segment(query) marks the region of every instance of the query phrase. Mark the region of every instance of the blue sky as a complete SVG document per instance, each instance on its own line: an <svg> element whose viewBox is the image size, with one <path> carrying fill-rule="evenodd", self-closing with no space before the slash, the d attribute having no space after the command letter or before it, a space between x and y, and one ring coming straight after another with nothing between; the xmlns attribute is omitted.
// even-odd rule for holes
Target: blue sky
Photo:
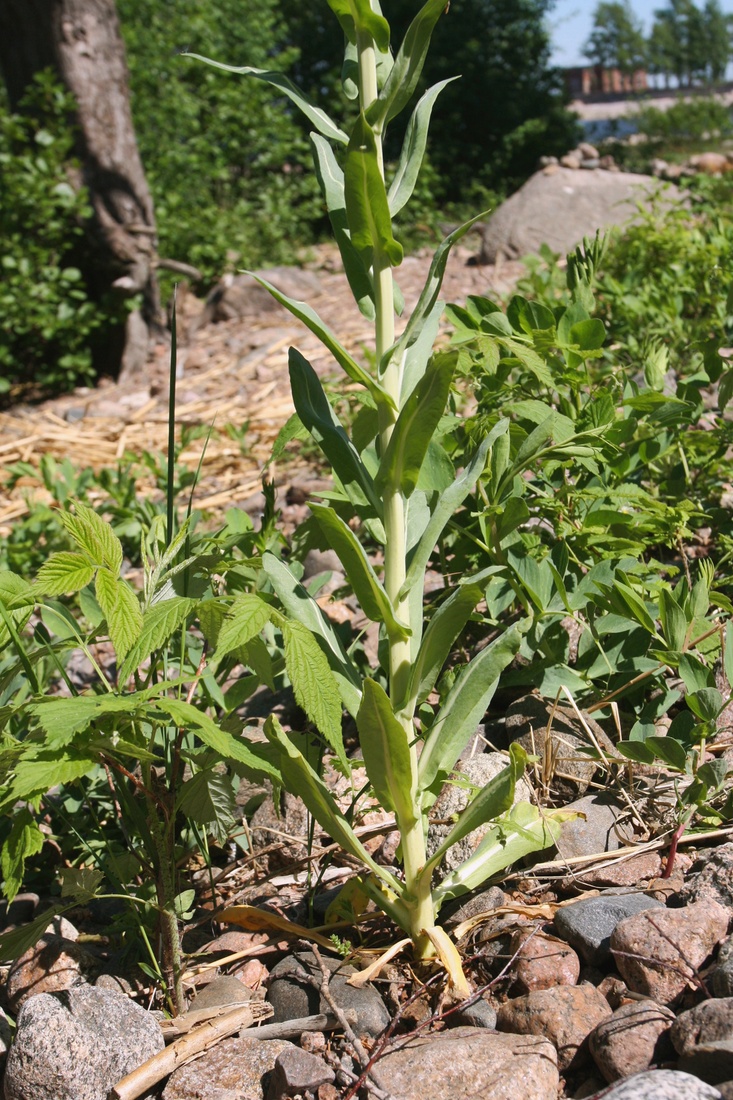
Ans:
<svg viewBox="0 0 733 1100"><path fill-rule="evenodd" d="M557 0L548 17L553 48L552 63L564 67L569 67L586 63L582 50L583 45L591 32L593 23L593 14L597 5L597 0ZM652 24L655 10L666 7L666 0L632 0L633 10L643 22L647 33ZM727 13L733 14L733 0L721 0L721 8ZM704 0L698 0L697 6L701 8Z"/></svg>

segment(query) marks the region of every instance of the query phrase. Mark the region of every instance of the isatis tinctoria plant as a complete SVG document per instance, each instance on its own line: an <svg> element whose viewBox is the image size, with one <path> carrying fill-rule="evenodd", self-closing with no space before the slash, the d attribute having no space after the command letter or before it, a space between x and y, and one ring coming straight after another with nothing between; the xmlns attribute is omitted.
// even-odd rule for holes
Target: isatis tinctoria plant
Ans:
<svg viewBox="0 0 733 1100"><path fill-rule="evenodd" d="M365 867L365 884L372 897L409 934L420 958L438 954L455 970L455 950L435 921L441 904L473 888L526 853L552 844L560 821L525 803L512 808L516 781L527 761L522 751L513 747L507 768L471 800L440 847L429 856L426 849L428 813L485 712L501 674L520 648L522 624L513 624L462 667L433 720L417 720L457 640L483 596L487 577L462 577L424 622L424 574L441 534L472 491L488 463L499 462L507 447L509 422L501 419L460 471L456 471L440 441L459 351L434 349L443 304L439 293L450 250L473 223L456 228L437 248L416 306L397 336L396 319L403 301L393 276L404 256L392 223L412 195L424 155L431 113L446 80L428 89L418 101L407 124L401 154L388 186L382 150L387 127L414 96L433 31L447 8L444 0L428 0L417 12L397 53L390 51L390 28L376 0L327 0L345 35L343 91L359 110L348 134L281 73L217 64L220 68L267 82L301 109L313 127L311 142L315 168L354 299L374 327L374 369L361 366L308 304L290 299L261 278L261 285L317 335L348 378L362 388L361 407L351 435L338 419L313 367L295 347L288 354L296 417L322 449L333 470L335 489L311 509L325 542L337 553L363 612L381 627L381 668L365 678L346 653L332 625L286 563L268 552L262 566L283 612L254 595L232 612L241 645L261 630L263 612L277 628L286 615L285 645L292 648L294 633L317 639L323 657L317 686L321 715L306 707L342 765L348 768L341 735L342 708L355 718L365 767L377 799L394 814L401 838L402 876L380 866L362 845L316 770L306 737L284 732L274 716L266 722L270 761L275 758L285 786L301 796L316 821ZM464 864L435 884L436 873L448 849L477 827L494 822L475 852ZM313 662L292 680L297 700L313 698ZM383 564L380 573L367 549L377 544Z"/></svg>

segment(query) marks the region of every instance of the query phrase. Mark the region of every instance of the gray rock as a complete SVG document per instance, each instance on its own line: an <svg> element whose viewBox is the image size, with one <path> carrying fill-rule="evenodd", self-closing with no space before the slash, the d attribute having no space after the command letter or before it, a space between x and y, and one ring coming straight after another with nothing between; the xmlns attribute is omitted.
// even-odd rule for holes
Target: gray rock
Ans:
<svg viewBox="0 0 733 1100"><path fill-rule="evenodd" d="M106 1100L108 1091L118 1080L164 1048L163 1034L155 1018L123 994L83 985L53 994L41 994L27 999L18 1016L16 1037L8 1056L4 1084L6 1100Z"/></svg>
<svg viewBox="0 0 733 1100"><path fill-rule="evenodd" d="M720 946L716 961L716 965L711 978L711 984L714 997L733 997L733 938L730 938Z"/></svg>
<svg viewBox="0 0 733 1100"><path fill-rule="evenodd" d="M278 1056L287 1049L297 1049L289 1041L276 1039L240 1038L225 1039L195 1060L175 1070L170 1077L162 1095L162 1100L263 1100Z"/></svg>
<svg viewBox="0 0 733 1100"><path fill-rule="evenodd" d="M503 1034L490 1030L461 1027L447 1032L414 1038L399 1049L387 1053L378 1061L380 1080L386 1081L393 1100L474 1100L478 1097L494 1100L548 1100L557 1094L559 1079L554 1048L547 1040L534 1036Z"/></svg>
<svg viewBox="0 0 733 1100"><path fill-rule="evenodd" d="M673 1053L668 1033L675 1020L674 1012L651 1001L636 1001L620 1005L610 1018L601 1022L590 1035L590 1049L594 1060L607 1082L613 1082L649 1069L652 1065L671 1061Z"/></svg>
<svg viewBox="0 0 733 1100"><path fill-rule="evenodd" d="M446 1023L449 1027L468 1026L478 1028L486 1028L492 1030L496 1028L497 1020L497 1013L495 1008L482 998L476 1002L451 1013L446 1019Z"/></svg>
<svg viewBox="0 0 733 1100"><path fill-rule="evenodd" d="M583 815L564 824L556 845L559 858L569 859L580 856L589 856L614 851L620 847L625 829L619 823L624 807L618 800L604 794L591 794L566 805L564 809Z"/></svg>
<svg viewBox="0 0 733 1100"><path fill-rule="evenodd" d="M712 1085L731 1080L733 1076L733 1040L728 1039L702 1043L693 1048L678 1061L679 1070L690 1073Z"/></svg>
<svg viewBox="0 0 733 1100"><path fill-rule="evenodd" d="M249 1002L252 998L252 991L237 978L232 975L220 975L202 989L192 1000L189 1006L190 1011Z"/></svg>
<svg viewBox="0 0 733 1100"><path fill-rule="evenodd" d="M444 787L434 805L431 816L443 823L429 825L426 852L430 856L438 849L453 827L454 818L463 811L468 804L470 791L466 789L465 783L460 785L450 780ZM500 752L479 753L468 759L459 761L454 777L465 777L478 788L482 788L505 768L509 761L508 755ZM441 864L444 874L453 871L471 856L492 825L488 822L470 833L462 840L448 850ZM522 778L517 781L515 792L515 803L530 800L532 796L532 789L527 781Z"/></svg>
<svg viewBox="0 0 733 1100"><path fill-rule="evenodd" d="M593 1094L588 1100L629 1100L721 1100L721 1093L716 1089L704 1083L698 1078L687 1073L664 1069L638 1073L601 1092Z"/></svg>
<svg viewBox="0 0 733 1100"><path fill-rule="evenodd" d="M664 909L664 904L643 894L627 893L607 893L597 897L582 900L557 910L554 922L558 935L572 945L590 966L604 966L610 959L610 941L612 933L621 921L634 914L652 908Z"/></svg>
<svg viewBox="0 0 733 1100"><path fill-rule="evenodd" d="M707 1000L694 1007L679 1014L671 1030L671 1038L676 1051L681 1056L689 1054L696 1046L722 1040L733 1040L733 998Z"/></svg>
<svg viewBox="0 0 733 1100"><path fill-rule="evenodd" d="M680 894L680 900L683 904L703 900L713 900L733 910L733 843L729 842L701 854L695 869L688 877L684 887Z"/></svg>
<svg viewBox="0 0 733 1100"><path fill-rule="evenodd" d="M277 1058L270 1078L267 1096L269 1100L281 1100L301 1094L307 1090L314 1091L322 1085L332 1083L335 1079L334 1071L319 1057L294 1046L283 1051Z"/></svg>
<svg viewBox="0 0 733 1100"><path fill-rule="evenodd" d="M463 900L460 905L452 907L446 905L441 911L441 922L447 927L452 928L466 920L505 906L508 900L507 895L497 886L491 886L468 897L468 900Z"/></svg>
<svg viewBox="0 0 733 1100"><path fill-rule="evenodd" d="M27 999L37 994L58 992L95 978L100 968L99 961L71 938L47 932L36 944L25 952L11 965L5 984L5 994L11 1011L17 1011Z"/></svg>
<svg viewBox="0 0 733 1100"><path fill-rule="evenodd" d="M537 172L491 216L484 229L480 262L493 263L501 256L513 260L537 251L543 243L563 255L581 242L584 236L593 237L597 229L623 224L638 217L637 201L648 204L651 193L659 189L659 182L652 177L639 174L620 172L578 172L581 157L572 157L573 167L556 167L551 174ZM664 201L672 205L680 204L681 198L679 191L673 187L672 193L666 192Z"/></svg>
<svg viewBox="0 0 733 1100"><path fill-rule="evenodd" d="M305 979L307 975L320 983L321 972L312 953L304 951L284 958L272 969L267 998L274 1008L273 1022L282 1022L293 1019L330 1011L328 1006L312 983ZM360 989L349 985L346 979L357 971L340 960L321 956L330 973L329 989L336 1003L344 1010L351 1009L357 1014L356 1033L378 1036L389 1023L389 1014L375 987L368 985Z"/></svg>

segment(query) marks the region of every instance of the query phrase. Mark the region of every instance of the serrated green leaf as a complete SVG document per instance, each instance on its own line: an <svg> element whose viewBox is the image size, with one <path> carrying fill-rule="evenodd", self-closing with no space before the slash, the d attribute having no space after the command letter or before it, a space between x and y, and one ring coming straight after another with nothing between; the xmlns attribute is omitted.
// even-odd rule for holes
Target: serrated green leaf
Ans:
<svg viewBox="0 0 733 1100"><path fill-rule="evenodd" d="M294 316L303 322L309 330L315 334L339 364L351 380L365 387L379 406L385 405L393 407L394 403L379 382L372 378L343 347L329 328L321 320L316 311L305 303L291 298L283 294L271 283L252 272L248 272L261 285Z"/></svg>
<svg viewBox="0 0 733 1100"><path fill-rule="evenodd" d="M43 594L53 596L77 592L90 583L95 573L95 566L85 553L59 552L52 555L41 567L35 581L35 587Z"/></svg>
<svg viewBox="0 0 733 1100"><path fill-rule="evenodd" d="M119 673L119 682L124 683L129 677L152 653L165 645L176 630L178 630L196 606L196 600L185 597L175 597L154 604L144 612L139 636L125 658Z"/></svg>
<svg viewBox="0 0 733 1100"><path fill-rule="evenodd" d="M425 633L411 673L407 696L418 704L425 700L431 691L451 651L456 640L474 609L483 597L483 593L479 585L465 584L455 590L440 606L431 619Z"/></svg>
<svg viewBox="0 0 733 1100"><path fill-rule="evenodd" d="M89 867L66 867L57 872L61 886L61 897L66 898L72 898L77 905L84 905L97 896L99 888L104 879L104 873L99 868Z"/></svg>
<svg viewBox="0 0 733 1100"><path fill-rule="evenodd" d="M62 524L80 548L89 554L95 564L106 566L115 576L119 575L123 559L122 545L114 533L110 524L89 507L79 502L75 502L73 515L69 512L58 512L57 516Z"/></svg>
<svg viewBox="0 0 733 1100"><path fill-rule="evenodd" d="M38 942L55 917L70 910L73 906L61 906L57 904L49 908L28 923L0 934L0 960L5 963L14 961L24 954Z"/></svg>
<svg viewBox="0 0 733 1100"><path fill-rule="evenodd" d="M371 123L381 129L404 108L411 98L417 86L435 25L446 7L442 0L427 0L410 24L399 50L392 69L376 102L369 107L368 116Z"/></svg>
<svg viewBox="0 0 733 1100"><path fill-rule="evenodd" d="M187 817L206 828L220 843L226 841L236 815L236 800L231 778L228 774L208 768L197 772L181 785L177 800L177 809Z"/></svg>
<svg viewBox="0 0 733 1100"><path fill-rule="evenodd" d="M523 773L528 761L527 753L518 744L510 744L508 765L487 783L470 801L447 836L432 856L425 870L424 874L430 874L443 858L447 851L474 830L499 817L511 808L514 799L516 783Z"/></svg>
<svg viewBox="0 0 733 1100"><path fill-rule="evenodd" d="M330 462L354 506L361 511L368 507L370 515L381 516L382 506L372 478L329 404L319 378L308 361L295 348L291 348L289 354L289 370L293 400L301 419Z"/></svg>
<svg viewBox="0 0 733 1100"><path fill-rule="evenodd" d="M143 618L138 599L129 584L105 568L100 568L97 573L95 585L95 594L106 620L108 631L119 660L123 660L127 653L140 636L143 623Z"/></svg>
<svg viewBox="0 0 733 1100"><path fill-rule="evenodd" d="M399 489L407 499L415 489L428 448L445 410L455 368L455 355L450 352L440 352L433 357L425 374L405 403L399 415L380 465L376 481L378 486L390 485L395 490Z"/></svg>
<svg viewBox="0 0 733 1100"><path fill-rule="evenodd" d="M31 799L37 795L47 793L51 788L68 783L87 774L96 766L97 760L91 756L77 755L65 755L60 758L57 751L52 753L39 753L34 757L19 761L15 771L15 777L11 786L13 797L18 800Z"/></svg>
<svg viewBox="0 0 733 1100"><path fill-rule="evenodd" d="M369 320L374 320L375 313L373 284L369 270L352 241L346 210L344 175L329 144L319 135L311 134L310 139L314 157L316 173L327 207L336 242L338 246L349 285L355 300L362 314Z"/></svg>
<svg viewBox="0 0 733 1100"><path fill-rule="evenodd" d="M335 140L345 144L348 140L347 136L322 109L313 104L307 96L282 73L256 68L250 66L238 67L217 62L198 54L185 52L182 56L203 62L215 68L240 75L251 76L275 88L287 96L301 111L320 133L330 140Z"/></svg>
<svg viewBox="0 0 733 1100"><path fill-rule="evenodd" d="M259 634L270 619L272 608L254 593L242 593L236 597L220 628L215 656L218 660L233 650L245 645Z"/></svg>
<svg viewBox="0 0 733 1100"><path fill-rule="evenodd" d="M409 120L404 139L399 160L388 193L388 203L391 216L395 217L411 198L418 178L425 152L431 115L435 102L440 92L457 77L441 81L430 88L423 94Z"/></svg>
<svg viewBox="0 0 733 1100"><path fill-rule="evenodd" d="M522 636L519 626L515 624L488 645L461 670L447 696L438 717L428 733L419 762L419 788L436 796L482 718L498 684L499 676L513 659L520 647Z"/></svg>
<svg viewBox="0 0 733 1100"><path fill-rule="evenodd" d="M403 249L393 236L391 219L385 186L379 164L375 134L362 112L355 125L348 145L344 176L346 210L352 243L360 255L366 267L371 267L375 251L388 260L393 268L402 263Z"/></svg>
<svg viewBox="0 0 733 1100"><path fill-rule="evenodd" d="M235 737L221 729L212 719L192 705L182 700L166 698L158 698L151 705L151 713L158 711L170 718L177 727L192 731L202 742L225 760L237 761L259 773L263 773L278 782L280 777L276 768L250 748L245 740Z"/></svg>
<svg viewBox="0 0 733 1100"><path fill-rule="evenodd" d="M0 601L18 632L22 631L32 615L35 605L35 594L28 582L10 571L0 570ZM0 621L0 649L4 648L10 640L11 635L4 623Z"/></svg>
<svg viewBox="0 0 733 1100"><path fill-rule="evenodd" d="M390 636L401 639L407 638L410 634L409 628L397 620L391 602L353 531L332 508L311 502L311 510L329 545L338 555L364 613L375 622L384 622Z"/></svg>
<svg viewBox="0 0 733 1100"><path fill-rule="evenodd" d="M310 630L301 623L287 620L282 625L286 667L297 702L324 737L346 771L350 768L345 753L341 726L342 712L340 696L325 655Z"/></svg>
<svg viewBox="0 0 733 1100"><path fill-rule="evenodd" d="M356 719L361 748L367 773L380 805L385 809L395 811L400 828L408 828L415 824L418 812L413 785L411 755L407 732L395 716L388 697L379 684L367 677L364 682L362 702Z"/></svg>
<svg viewBox="0 0 733 1100"><path fill-rule="evenodd" d="M339 689L342 703L354 718L361 702L361 677L346 653L332 625L321 609L302 584L297 580L288 567L271 553L264 553L263 558L263 569L285 609L291 617L303 623L312 633L322 648Z"/></svg>
<svg viewBox="0 0 733 1100"><path fill-rule="evenodd" d="M10 832L2 847L0 862L3 878L3 892L9 904L23 886L26 860L41 851L44 843L44 837L28 807L23 807L15 811Z"/></svg>

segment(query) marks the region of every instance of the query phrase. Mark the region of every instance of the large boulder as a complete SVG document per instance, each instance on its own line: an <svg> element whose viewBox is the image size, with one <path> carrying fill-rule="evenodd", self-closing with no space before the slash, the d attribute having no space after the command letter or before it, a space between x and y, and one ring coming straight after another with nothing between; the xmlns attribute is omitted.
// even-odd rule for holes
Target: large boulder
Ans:
<svg viewBox="0 0 733 1100"><path fill-rule="evenodd" d="M680 191L673 185L663 185L651 176L633 173L575 170L558 166L552 166L536 173L498 208L482 229L482 244L479 263L493 263L502 258L515 259L537 251L543 243L563 255L577 246L585 236L594 237L596 230L624 224L638 214L638 204L648 205L655 194L664 191L663 202L671 204L681 201Z"/></svg>

